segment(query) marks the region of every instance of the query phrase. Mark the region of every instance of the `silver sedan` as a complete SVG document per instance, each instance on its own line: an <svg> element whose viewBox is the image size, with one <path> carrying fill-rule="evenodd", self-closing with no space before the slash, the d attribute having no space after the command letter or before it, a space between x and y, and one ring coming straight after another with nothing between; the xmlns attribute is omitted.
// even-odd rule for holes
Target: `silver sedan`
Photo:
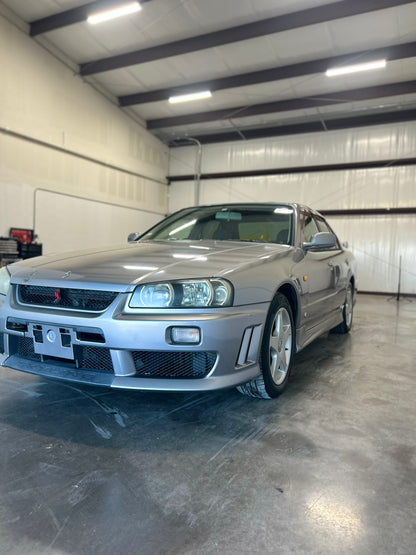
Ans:
<svg viewBox="0 0 416 555"><path fill-rule="evenodd" d="M345 333L351 329L355 289L355 261L353 255L345 250L324 218L310 208L296 204L264 204L236 204L187 208L171 215L142 235L133 233L126 244L116 248L40 257L16 263L0 269L0 363L9 368L52 378L116 388L170 391L205 391L236 386L242 393L269 399L278 396L287 385L294 355L321 334L330 330Z"/></svg>

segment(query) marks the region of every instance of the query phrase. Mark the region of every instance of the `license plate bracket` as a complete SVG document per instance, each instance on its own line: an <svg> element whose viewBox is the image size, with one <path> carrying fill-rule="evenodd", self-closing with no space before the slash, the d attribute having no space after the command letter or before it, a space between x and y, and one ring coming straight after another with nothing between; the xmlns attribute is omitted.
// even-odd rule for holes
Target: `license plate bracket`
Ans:
<svg viewBox="0 0 416 555"><path fill-rule="evenodd" d="M33 338L33 344L35 353L43 355L72 360L74 359L73 344L75 337L75 331L69 328L44 324L31 324L28 325L28 335Z"/></svg>

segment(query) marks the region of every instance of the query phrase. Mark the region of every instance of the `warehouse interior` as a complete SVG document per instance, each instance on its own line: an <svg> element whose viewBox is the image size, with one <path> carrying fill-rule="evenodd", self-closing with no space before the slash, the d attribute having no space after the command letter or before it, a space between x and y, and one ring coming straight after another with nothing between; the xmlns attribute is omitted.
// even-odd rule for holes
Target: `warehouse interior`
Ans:
<svg viewBox="0 0 416 555"><path fill-rule="evenodd" d="M358 268L358 294L351 334L319 338L297 356L289 390L275 401L246 399L233 390L210 393L159 393L114 391L59 383L0 368L0 432L3 439L0 532L0 551L7 553L404 553L413 553L416 542L416 459L414 385L416 289L416 1L389 0L142 0L139 11L94 25L86 20L91 14L127 4L116 0L0 0L0 238L8 239L11 229L33 230L34 249L48 254L126 243L129 232L143 232L166 215L187 206L241 202L300 202L319 210L354 254ZM380 62L376 69L332 76L325 73L330 68ZM205 97L189 102L168 102L171 97L202 92ZM12 261L19 254L0 251L0 264Z"/></svg>

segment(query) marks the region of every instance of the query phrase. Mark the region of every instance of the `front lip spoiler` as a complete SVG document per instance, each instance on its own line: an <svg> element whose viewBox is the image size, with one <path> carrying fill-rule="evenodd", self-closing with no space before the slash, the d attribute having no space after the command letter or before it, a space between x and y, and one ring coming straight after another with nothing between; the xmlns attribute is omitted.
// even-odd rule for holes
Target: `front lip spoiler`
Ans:
<svg viewBox="0 0 416 555"><path fill-rule="evenodd" d="M107 387L121 389L157 391L209 391L234 387L244 383L258 376L261 372L257 363L241 370L235 370L233 374L215 377L215 376L199 379L163 379L116 376L112 373L99 372L66 368L52 364L43 364L40 369L39 362L25 359L17 355L12 355L3 362L3 366L12 370L16 370L48 378L80 383L87 385Z"/></svg>

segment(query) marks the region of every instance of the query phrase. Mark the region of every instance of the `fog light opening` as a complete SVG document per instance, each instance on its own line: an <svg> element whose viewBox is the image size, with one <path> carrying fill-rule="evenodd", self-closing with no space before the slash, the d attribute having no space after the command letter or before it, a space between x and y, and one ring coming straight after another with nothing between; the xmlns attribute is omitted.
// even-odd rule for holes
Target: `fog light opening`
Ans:
<svg viewBox="0 0 416 555"><path fill-rule="evenodd" d="M201 340L201 333L199 327L171 327L170 330L170 337L172 344L199 344Z"/></svg>

